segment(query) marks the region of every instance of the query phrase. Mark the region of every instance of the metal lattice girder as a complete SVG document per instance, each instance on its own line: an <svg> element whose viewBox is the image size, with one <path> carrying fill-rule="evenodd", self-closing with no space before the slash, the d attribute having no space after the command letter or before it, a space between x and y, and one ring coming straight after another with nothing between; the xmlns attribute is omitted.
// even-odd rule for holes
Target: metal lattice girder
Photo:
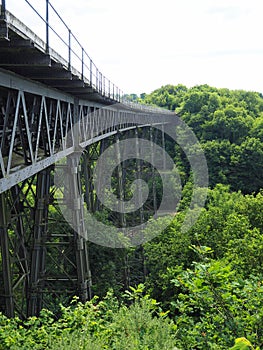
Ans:
<svg viewBox="0 0 263 350"><path fill-rule="evenodd" d="M88 244L84 226L82 200L80 192L79 174L75 171L77 167L77 160L73 155L68 159L63 178L68 177L65 181L65 198L64 205L68 208L72 222L76 228L75 233L65 220L57 203L59 199L54 196L55 192L61 190L52 184L52 168L47 168L35 176L12 188L0 196L1 203L0 210L0 237L1 259L0 277L1 281L0 288L0 310L10 317L17 315L23 318L33 315L38 315L42 307L53 308L55 303L63 296L70 298L77 294L83 302L91 297L91 277L88 256Z"/></svg>
<svg viewBox="0 0 263 350"><path fill-rule="evenodd" d="M104 149L108 139L102 139L100 142L91 144L90 146L86 148L82 155L81 160L81 168L82 166L81 172L83 180L83 184L85 189L85 196L84 196L87 207L88 210L93 213L97 210L99 210L100 204L96 195L94 191L93 176L94 165L97 160Z"/></svg>
<svg viewBox="0 0 263 350"><path fill-rule="evenodd" d="M1 272L3 279L4 294L0 293L5 300L5 314L13 316L18 313L21 317L26 317L27 313L27 300L29 283L30 269L30 248L32 235L34 216L34 211L36 199L36 188L33 177L22 183L13 187L8 191L1 195L1 233L1 244L2 266Z"/></svg>
<svg viewBox="0 0 263 350"><path fill-rule="evenodd" d="M67 162L61 165L61 187L53 185L52 168L45 169L1 195L0 230L1 235L0 240L1 248L3 285L0 289L0 297L3 311L10 316L18 314L22 317L38 314L42 307L53 308L55 302L66 296L70 299L75 295L79 295L81 301L85 301L91 297L91 274L89 264L87 234L84 222L83 190L86 196L87 209L92 212L103 209L94 191L93 182L93 170L97 160L106 148L110 145L115 145L118 166L117 173L116 194L122 199L126 200L126 192L134 178L129 176L135 171L134 175L137 180L146 169L142 170L140 162L135 159L131 160L126 164L120 162L121 156L117 146L121 139L131 138L136 150L137 158L140 158L139 137L153 139L153 132L148 133L144 127L141 131L134 128L129 131L121 132L91 145L83 152L74 153L67 157ZM123 228L127 223L143 221L144 210L153 212L153 208L143 207L136 213L137 217L132 220L131 216L109 214L109 220ZM66 207L67 214L67 221L61 213L61 206ZM156 189L153 185L153 197L156 197ZM57 191L64 194L54 196ZM132 166L134 170L130 171L127 167ZM82 173L80 173L80 163L82 167ZM127 284L129 279L127 271ZM151 168L150 174L154 175Z"/></svg>
<svg viewBox="0 0 263 350"><path fill-rule="evenodd" d="M116 225L120 227L126 227L126 222L130 225L137 225L144 222L148 217L156 212L160 203L157 199L156 192L156 177L159 177L158 172L154 166L154 156L155 152L153 138L157 143L156 139L158 135L156 131L153 136L153 128L133 128L133 129L116 133L115 135L97 143L87 147L81 158L82 171L84 190L84 195L88 211L93 213L99 210L105 210L106 217ZM95 181L97 185L94 186L94 171L96 163L100 156L107 147L114 149L113 155L116 159L103 157L103 162L116 163L116 167L112 174L95 172ZM150 181L149 186L149 195L144 203L142 194L142 188L141 181L137 182L138 190L133 193L132 187L134 181L141 179L147 183ZM111 192L120 200L119 206L122 206L119 212L109 209L106 204L113 200L108 198ZM133 195L138 207L135 212L127 213L123 206L125 201L129 201ZM149 140L147 144L148 149L145 152L149 154L148 161L144 162L141 158L141 144L140 139ZM100 183L102 179L99 177L108 176L110 175L112 179L112 187L105 190L103 180L101 188ZM94 187L100 188L99 193L99 200ZM105 164L105 169L107 169L109 164ZM160 131L158 136L161 137ZM118 146L122 143L121 147Z"/></svg>
<svg viewBox="0 0 263 350"><path fill-rule="evenodd" d="M73 99L57 92L52 93L49 89L39 85L12 75L7 73L1 72L0 107L0 119L1 127L0 131L1 139L1 145L0 162L1 166L0 193L31 176L55 162L56 156L68 152L74 145L65 143L65 137L69 141L68 133L72 133L72 113ZM73 136L70 140L74 141Z"/></svg>
<svg viewBox="0 0 263 350"><path fill-rule="evenodd" d="M55 184L52 202L52 210L50 211L48 236L46 242L46 269L45 278L44 303L45 307L50 306L49 296L51 291L54 299L59 299L62 294L70 299L75 295L79 296L81 301L85 301L91 297L91 279L89 266L87 234L84 224L82 185L80 182L79 168L79 153L74 153L68 157L64 162L57 166Z"/></svg>
<svg viewBox="0 0 263 350"><path fill-rule="evenodd" d="M0 193L1 193L73 152L79 147L83 149L93 143L110 136L116 134L117 130L128 130L137 125L147 125L159 122L160 114L131 109L124 105L118 104L111 106L105 106L89 101L75 99L71 96L37 83L22 78L10 72L0 70L0 172ZM172 116L164 114L162 123L169 121Z"/></svg>

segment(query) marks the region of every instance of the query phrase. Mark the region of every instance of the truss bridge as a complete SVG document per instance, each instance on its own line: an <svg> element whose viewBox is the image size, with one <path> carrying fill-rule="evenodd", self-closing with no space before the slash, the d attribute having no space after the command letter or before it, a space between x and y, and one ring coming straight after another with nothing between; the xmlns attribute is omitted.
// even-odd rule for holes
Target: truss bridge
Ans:
<svg viewBox="0 0 263 350"><path fill-rule="evenodd" d="M9 0L2 0L0 22L0 264L0 311L11 317L18 315L22 317L39 314L41 308L48 307L52 299L58 299L66 293L69 298L76 294L84 302L92 297L92 273L89 260L89 241L84 220L84 207L91 213L102 210L102 205L94 190L93 173L96 162L107 147L114 145L117 159L121 157L118 145L129 138L134 140L134 148L139 159L141 151L136 140L145 139L152 141L155 137L165 149L164 132L176 116L171 112L126 101L122 91L103 75L78 41L49 0L46 1L45 13L39 13L28 1L20 0L23 7L42 23L45 37L40 37L9 10ZM143 208L138 209L134 218L116 210L109 215L109 219L120 227L127 227L127 220L142 222L145 216L152 215L157 208L156 188L153 180L151 198ZM116 168L116 193L120 199L125 199L125 182L129 172L127 159ZM49 20L53 17L64 26L67 36L63 37L55 31L56 25ZM136 179L143 171L143 162L134 161ZM149 142L149 164L154 156L154 150ZM54 172L59 173L60 181L54 181ZM55 48L63 45L65 54ZM61 215L62 206L69 216ZM67 226L67 217L73 224ZM57 45L52 47L52 38ZM165 171L166 164L160 164ZM153 177L151 171L147 177Z"/></svg>

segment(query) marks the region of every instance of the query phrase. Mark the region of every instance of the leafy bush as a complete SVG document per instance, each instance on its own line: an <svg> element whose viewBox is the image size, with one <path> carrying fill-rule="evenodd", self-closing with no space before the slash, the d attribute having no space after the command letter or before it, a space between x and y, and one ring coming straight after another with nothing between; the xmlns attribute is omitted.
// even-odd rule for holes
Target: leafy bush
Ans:
<svg viewBox="0 0 263 350"><path fill-rule="evenodd" d="M175 321L178 328L177 339L181 341L177 343L185 349L225 349L230 347L233 343L234 339L241 335L245 337L254 344L261 345L263 342L263 331L262 327L263 321L263 284L261 278L252 276L248 279L244 280L239 277L229 264L226 264L224 260L217 260L209 259L206 254L211 252L208 247L197 247L198 252L205 256L202 262L194 263L191 269L182 270L172 281L177 288L180 286L181 290L176 300L171 302Z"/></svg>
<svg viewBox="0 0 263 350"><path fill-rule="evenodd" d="M52 313L43 309L39 318L33 317L23 322L18 319L9 319L2 315L0 318L0 349L3 350L9 349L13 350L20 349L50 349L54 350L61 349L88 349L99 350L103 349L128 350L148 350L175 349L175 327L172 323L161 310L158 304L154 299L150 299L148 295L140 296L140 290L133 289L133 293L128 294L130 306L118 302L110 291L105 298L99 302L97 297L84 305L80 303L66 307L61 306L62 317L56 322Z"/></svg>

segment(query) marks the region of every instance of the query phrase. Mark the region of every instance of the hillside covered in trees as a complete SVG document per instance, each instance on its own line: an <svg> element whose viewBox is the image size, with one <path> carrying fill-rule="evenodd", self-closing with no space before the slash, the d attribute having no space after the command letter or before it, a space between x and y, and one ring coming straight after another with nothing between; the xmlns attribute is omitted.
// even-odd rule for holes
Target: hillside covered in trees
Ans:
<svg viewBox="0 0 263 350"><path fill-rule="evenodd" d="M181 232L180 228L190 201L193 187L191 170L186 157L177 145L167 142L179 170L183 188L183 196L174 219L162 234L140 247L128 249L111 249L91 244L91 268L93 275L93 291L97 296L84 306L75 302L70 306L61 308L58 318L53 310L43 311L40 317L22 321L0 317L0 349L107 349L160 350L168 349L232 350L263 349L263 117L263 96L259 93L215 88L205 85L188 88L182 85L167 85L149 94L127 96L132 100L163 107L176 112L193 130L200 142L207 160L209 173L209 187L207 201L196 224L187 232ZM155 230L158 222L153 223L150 229Z"/></svg>
<svg viewBox="0 0 263 350"><path fill-rule="evenodd" d="M209 168L209 182L211 189L218 183L226 184L230 185L230 189L236 191L240 190L244 193L258 192L263 186L263 174L262 170L263 148L263 97L260 93L237 90L233 91L226 89L217 89L207 85L197 86L189 89L182 85L173 86L167 85L147 95L141 93L141 98L136 98L143 103L155 105L174 111L192 128L198 139L201 143L205 153ZM131 95L130 98L136 99L135 95Z"/></svg>

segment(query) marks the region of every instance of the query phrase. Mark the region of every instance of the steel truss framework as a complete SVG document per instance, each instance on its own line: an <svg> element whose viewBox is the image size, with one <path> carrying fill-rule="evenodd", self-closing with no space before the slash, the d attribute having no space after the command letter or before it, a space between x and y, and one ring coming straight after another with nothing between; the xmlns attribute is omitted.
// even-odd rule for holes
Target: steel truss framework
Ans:
<svg viewBox="0 0 263 350"><path fill-rule="evenodd" d="M77 99L53 89L48 88L44 85L26 80L8 72L0 71L0 134L1 138L0 149L0 194L20 182L26 179L73 152L77 148L85 149L88 145L115 134L119 131L129 130L137 126L141 126L167 123L175 116L170 113L150 112L146 110L132 109L125 105L119 104L105 107L88 101Z"/></svg>
<svg viewBox="0 0 263 350"><path fill-rule="evenodd" d="M62 293L71 297L77 293L81 301L85 301L91 297L91 276L88 255L88 247L83 216L83 197L80 190L84 180L85 188L85 200L90 211L100 210L101 205L94 194L92 180L92 162L98 158L108 144L125 133L134 133L138 137L137 127L149 126L160 123L160 110L155 113L118 104L106 107L89 101L81 100L34 82L22 78L12 73L0 69L0 233L1 259L0 310L11 317L17 314L22 317L38 314L42 307L49 307L53 299L59 299ZM54 195L59 189L55 188L53 181L53 164L67 156L67 161L64 165L66 174L71 174L65 182L63 197L59 198ZM77 228L74 232L62 219L58 204L66 205L72 221ZM119 196L125 196L122 192L125 185L125 166L118 169ZM173 115L164 113L161 117L163 123L168 123ZM79 156L82 152L82 167L83 181L80 175ZM125 226L125 217L119 217L121 224ZM137 162L137 171L141 173L141 165ZM141 210L140 215L142 221L144 215Z"/></svg>

